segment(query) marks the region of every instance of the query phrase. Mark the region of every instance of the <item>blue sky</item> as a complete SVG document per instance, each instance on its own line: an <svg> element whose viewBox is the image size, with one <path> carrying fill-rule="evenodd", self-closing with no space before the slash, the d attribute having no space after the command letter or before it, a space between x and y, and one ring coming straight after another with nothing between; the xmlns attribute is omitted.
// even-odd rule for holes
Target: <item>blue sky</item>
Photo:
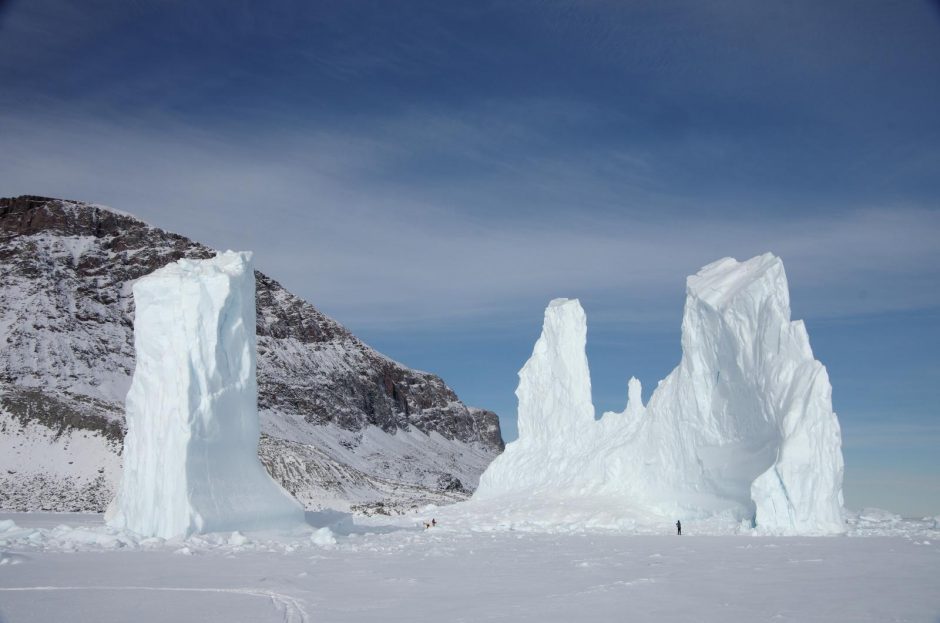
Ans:
<svg viewBox="0 0 940 623"><path fill-rule="evenodd" d="M12 0L0 4L0 195L46 194L112 205L217 247L256 250L257 265L395 359L441 374L466 401L500 412L507 439L515 437L515 373L531 352L545 303L556 296L581 297L589 318L589 351L597 411L622 409L629 375L642 379L646 394L677 364L685 276L720 256L748 257L769 250L783 257L790 278L794 317L805 319L816 355L829 369L845 441L847 506L883 506L908 514L940 514L940 133L940 9L936 2L440 2L164 2Z"/></svg>

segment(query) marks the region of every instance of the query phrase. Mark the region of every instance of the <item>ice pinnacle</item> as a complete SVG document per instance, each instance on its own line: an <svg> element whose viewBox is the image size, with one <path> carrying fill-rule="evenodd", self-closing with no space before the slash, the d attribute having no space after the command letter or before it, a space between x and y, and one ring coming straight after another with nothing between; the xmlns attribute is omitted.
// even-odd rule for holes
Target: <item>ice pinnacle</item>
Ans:
<svg viewBox="0 0 940 623"><path fill-rule="evenodd" d="M829 534L843 532L842 509L843 462L839 422L832 408L830 383L824 366L814 358L803 322L791 321L788 286L782 260L768 253L741 263L728 257L708 265L687 280L687 296L682 325L682 357L678 366L656 389L644 408L638 380L630 379L628 407L621 413L607 413L595 422L585 350L586 320L578 300L553 300L546 311L542 334L519 376L519 437L484 473L475 499L543 497L552 505L559 500L591 500L590 504L636 509L636 516L753 523L758 531L779 534Z"/></svg>
<svg viewBox="0 0 940 623"><path fill-rule="evenodd" d="M126 401L127 434L125 439L123 478L107 515L109 525L143 534L167 538L201 532L268 529L295 526L303 521L302 507L269 477L258 459L259 423L257 408L255 310L255 285L250 253L227 252L206 260L179 260L152 273L134 283L136 367Z"/></svg>

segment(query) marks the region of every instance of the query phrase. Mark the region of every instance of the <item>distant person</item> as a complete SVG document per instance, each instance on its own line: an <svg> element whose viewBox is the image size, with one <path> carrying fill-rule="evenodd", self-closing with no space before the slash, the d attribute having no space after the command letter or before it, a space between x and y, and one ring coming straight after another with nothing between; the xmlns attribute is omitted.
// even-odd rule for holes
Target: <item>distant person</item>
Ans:
<svg viewBox="0 0 940 623"><path fill-rule="evenodd" d="M431 522L431 526L434 527L436 527L436 519L432 518Z"/></svg>
<svg viewBox="0 0 940 623"><path fill-rule="evenodd" d="M681 535L681 521L677 520L676 524L677 532L678 535Z"/></svg>

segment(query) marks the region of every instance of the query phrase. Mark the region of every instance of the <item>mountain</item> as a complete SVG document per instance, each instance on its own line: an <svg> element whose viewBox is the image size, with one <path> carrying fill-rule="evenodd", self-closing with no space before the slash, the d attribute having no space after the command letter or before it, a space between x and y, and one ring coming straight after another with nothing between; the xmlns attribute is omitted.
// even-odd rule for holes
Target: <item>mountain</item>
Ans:
<svg viewBox="0 0 940 623"><path fill-rule="evenodd" d="M134 367L132 281L180 258L209 258L216 251L182 236L153 227L128 214L78 201L23 196L0 200L0 406L0 508L16 510L104 510L120 477L125 399ZM476 487L481 472L504 449L497 416L492 412L464 405L439 376L410 369L380 354L330 318L268 276L256 271L258 407L263 431L258 455L271 475L310 509L325 507L383 512L463 499Z"/></svg>

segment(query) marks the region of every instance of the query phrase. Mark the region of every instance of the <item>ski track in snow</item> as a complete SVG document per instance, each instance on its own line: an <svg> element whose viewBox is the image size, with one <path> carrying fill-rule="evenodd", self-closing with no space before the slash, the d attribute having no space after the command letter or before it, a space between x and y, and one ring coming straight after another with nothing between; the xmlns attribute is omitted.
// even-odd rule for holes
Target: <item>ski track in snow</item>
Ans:
<svg viewBox="0 0 940 623"><path fill-rule="evenodd" d="M0 587L0 592L60 591L141 591L236 594L269 599L277 610L282 613L284 623L306 623L310 620L306 610L299 599L275 591L249 588L211 588L177 587L125 586L33 586L31 587L16 587L6 588Z"/></svg>
<svg viewBox="0 0 940 623"><path fill-rule="evenodd" d="M326 621L334 623L441 621L490 621L607 623L616 619L644 623L755 621L878 623L890 620L937 623L940 605L935 579L940 575L940 532L936 519L903 520L869 509L851 518L850 537L776 537L747 534L706 535L696 529L708 527L689 521L688 534L677 538L666 524L658 535L594 531L526 532L488 527L465 507L431 508L410 517L369 518L339 514L316 515L324 535L310 527L309 533L218 533L171 540L134 538L104 526L100 515L54 514L0 514L0 620L4 623L69 620L78 623L232 622L249 623ZM413 525L436 516L439 527L427 531Z"/></svg>

